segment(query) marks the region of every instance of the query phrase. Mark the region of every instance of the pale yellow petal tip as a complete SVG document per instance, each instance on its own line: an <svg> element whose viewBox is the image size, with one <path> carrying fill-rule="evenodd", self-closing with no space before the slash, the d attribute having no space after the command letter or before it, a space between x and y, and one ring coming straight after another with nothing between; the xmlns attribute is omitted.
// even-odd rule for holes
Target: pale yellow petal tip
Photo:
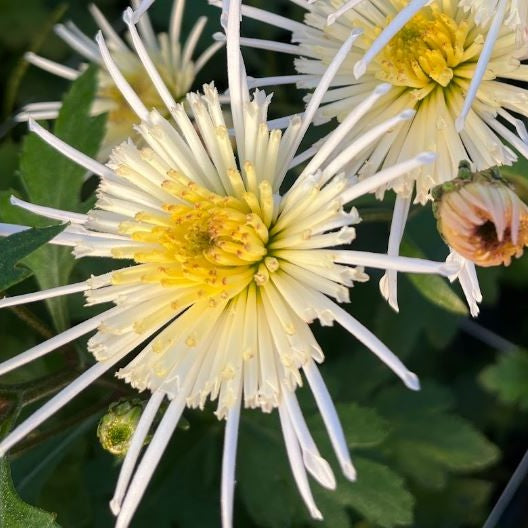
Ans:
<svg viewBox="0 0 528 528"><path fill-rule="evenodd" d="M358 79L363 76L366 71L367 67L367 63L363 60L359 60L355 65L353 71L355 78Z"/></svg>
<svg viewBox="0 0 528 528"><path fill-rule="evenodd" d="M327 26L330 26L334 24L337 18L335 13L331 13L333 14L328 15L326 22Z"/></svg>
<svg viewBox="0 0 528 528"><path fill-rule="evenodd" d="M458 116L455 122L455 127L457 132L460 133L464 130L465 126L465 117L463 116Z"/></svg>
<svg viewBox="0 0 528 528"><path fill-rule="evenodd" d="M116 499L112 499L109 504L110 508L111 511L114 516L116 516L120 513L121 509L121 504Z"/></svg>

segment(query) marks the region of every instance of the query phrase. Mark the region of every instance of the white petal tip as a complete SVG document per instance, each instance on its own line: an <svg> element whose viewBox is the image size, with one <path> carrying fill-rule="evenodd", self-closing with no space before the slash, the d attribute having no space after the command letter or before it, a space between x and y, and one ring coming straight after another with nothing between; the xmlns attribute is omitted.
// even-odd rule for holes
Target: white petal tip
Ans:
<svg viewBox="0 0 528 528"><path fill-rule="evenodd" d="M113 515L116 516L120 513L121 509L121 504L116 499L112 499L109 504L110 505L110 509Z"/></svg>
<svg viewBox="0 0 528 528"><path fill-rule="evenodd" d="M217 32L213 34L213 40L220 42L226 42L226 36L224 33L220 32Z"/></svg>
<svg viewBox="0 0 528 528"><path fill-rule="evenodd" d="M399 307L397 299L391 296L390 295L387 299L388 302L390 307L397 313L399 313Z"/></svg>
<svg viewBox="0 0 528 528"><path fill-rule="evenodd" d="M455 123L455 127L457 132L460 133L464 130L465 124L465 118L464 116L460 116L456 119Z"/></svg>
<svg viewBox="0 0 528 528"><path fill-rule="evenodd" d="M414 117L416 113L416 110L412 109L406 109L399 114L399 118L404 120L408 120Z"/></svg>
<svg viewBox="0 0 528 528"><path fill-rule="evenodd" d="M310 510L310 514L313 519L318 520L323 520L323 516L322 514L317 508L313 507Z"/></svg>
<svg viewBox="0 0 528 528"><path fill-rule="evenodd" d="M436 158L436 154L433 152L424 152L420 154L415 158L420 162L426 164L432 163Z"/></svg>
<svg viewBox="0 0 528 528"><path fill-rule="evenodd" d="M335 23L336 19L336 17L335 13L331 13L333 14L328 15L326 22L327 26L329 26Z"/></svg>
<svg viewBox="0 0 528 528"><path fill-rule="evenodd" d="M315 479L324 487L333 491L336 487L336 481L334 475L330 466L326 460L316 453L305 451L303 454L303 458L305 466Z"/></svg>
<svg viewBox="0 0 528 528"><path fill-rule="evenodd" d="M377 95L382 95L386 93L391 89L392 85L389 83L384 83L379 85L375 88L374 93L379 94Z"/></svg>
<svg viewBox="0 0 528 528"><path fill-rule="evenodd" d="M406 386L410 389L415 391L419 391L421 387L419 379L416 374L413 373L409 371L407 371L407 372L403 378L402 378Z"/></svg>
<svg viewBox="0 0 528 528"><path fill-rule="evenodd" d="M131 7L127 7L123 13L123 18L124 22L128 25L134 25L134 12Z"/></svg>
<svg viewBox="0 0 528 528"><path fill-rule="evenodd" d="M343 464L342 470L344 475L348 480L352 482L356 481L357 477L357 473L352 463L348 463L344 465Z"/></svg>
<svg viewBox="0 0 528 528"><path fill-rule="evenodd" d="M366 62L363 60L359 60L355 65L353 71L355 78L358 79L366 72L367 66Z"/></svg>

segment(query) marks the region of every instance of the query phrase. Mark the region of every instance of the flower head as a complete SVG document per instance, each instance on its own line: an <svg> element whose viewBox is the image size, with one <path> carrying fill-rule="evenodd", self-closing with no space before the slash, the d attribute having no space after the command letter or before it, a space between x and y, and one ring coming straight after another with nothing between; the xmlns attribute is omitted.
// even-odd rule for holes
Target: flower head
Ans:
<svg viewBox="0 0 528 528"><path fill-rule="evenodd" d="M194 25L185 44L180 41L181 25L185 0L174 0L168 32L156 35L151 26L147 13L142 12L138 22L139 31L146 51L154 63L167 89L176 101L184 100L186 95L191 89L197 74L222 45L217 43L211 45L198 57L194 59L195 49L206 23L206 17L201 17ZM134 134L133 127L137 120L137 116L117 87L100 56L97 44L81 32L71 21L64 25L60 24L55 27L56 34L82 56L87 62L99 65L98 90L92 109L93 115L108 113L107 130L99 156L99 160L106 160L112 148ZM146 76L140 58L116 32L96 6L92 4L89 9L97 24L106 36L109 50L121 72L144 103L147 108L155 108L168 117L163 99L148 76ZM77 71L28 52L25 57L31 63L56 75L73 80L83 71L84 65ZM18 120L27 120L28 116L36 118L54 118L58 114L60 102L28 104L17 117ZM130 32L126 38L132 38Z"/></svg>
<svg viewBox="0 0 528 528"><path fill-rule="evenodd" d="M528 206L522 202L505 180L501 178L497 169L472 173L467 163L462 162L458 178L437 188L432 192L435 198L434 209L438 222L438 229L448 244L459 254L478 265L486 267L501 265L509 265L513 256L518 257L522 255L524 247L528 244Z"/></svg>
<svg viewBox="0 0 528 528"><path fill-rule="evenodd" d="M315 397L344 475L351 480L356 477L338 418L316 364L325 358L308 325L317 318L323 326L338 322L381 358L412 390L420 387L416 376L370 332L336 303L348 301L348 286L367 279L362 266L451 275L458 266L335 248L353 241L359 216L355 208L343 207L356 198L435 158L426 152L383 171L362 182L342 171L355 157L355 150L332 156L342 131L339 127L321 147L294 184L281 194L281 186L290 167L300 162L294 157L332 78L358 34L352 31L328 67L303 117L293 117L284 134L267 126L267 109L271 99L260 90L249 96L239 44L240 2L232 0L224 5L234 142L227 127L215 87L206 84L202 94L188 94L187 101L194 123L183 105L170 97L153 63L134 33L137 14L129 9L124 13L142 64L167 106L171 122L156 110L149 111L116 66L101 34L96 38L107 69L142 123L136 127L143 146L127 141L114 150L107 167L69 147L31 120L30 128L54 147L101 177L96 207L85 216L13 200L33 212L73 223L53 242L72 246L76 256L101 256L135 262L82 283L0 301L0 307L68 293L84 292L89 305L112 302L114 307L0 365L1 374L35 359L80 336L96 330L87 346L98 362L13 431L0 445L1 454L101 375L126 357L130 360L117 374L138 389L152 392L131 440L111 505L119 528L127 527L185 407L203 407L207 399L217 400L217 416L226 420L222 481L222 520L225 527L231 526L238 423L242 404L268 412L278 408L290 464L300 492L313 517L321 518L309 488L306 470L325 488L336 487L330 465L321 457L304 420L294 390L306 380ZM137 468L136 461L163 399L171 400ZM0 232L5 234L24 227L0 225Z"/></svg>
<svg viewBox="0 0 528 528"><path fill-rule="evenodd" d="M414 109L415 115L385 130L383 139L361 150L350 169L363 178L418 151L429 150L437 152L437 162L409 172L406 176L376 190L380 198L388 187L398 193L387 252L397 255L413 193L417 202L424 203L431 198L431 188L456 177L460 160L469 159L477 171L494 166L511 164L518 158L511 146L528 158L528 135L524 123L515 115L528 116L526 89L511 84L508 80L527 80L527 67L520 62L528 56L528 42L517 42L515 32L499 17L485 23L472 11L457 8L457 3L425 0L338 1L320 0L303 4L306 10L304 24L246 7L244 15L290 30L294 44L272 43L250 39L243 41L244 45L270 49L296 55L295 65L298 75L256 80L254 86L295 82L299 88L311 89L317 85L326 65L351 29L360 27L364 33L357 40L334 78L318 113L319 122L335 118L344 123L351 113L356 114L358 105L379 81L388 83L387 93L363 113L363 120L342 138L342 148L346 148L373 125L380 125L388 116L406 109ZM392 270L380 283L381 290L392 306L397 310L396 275ZM506 2L501 0L499 16L506 8Z"/></svg>

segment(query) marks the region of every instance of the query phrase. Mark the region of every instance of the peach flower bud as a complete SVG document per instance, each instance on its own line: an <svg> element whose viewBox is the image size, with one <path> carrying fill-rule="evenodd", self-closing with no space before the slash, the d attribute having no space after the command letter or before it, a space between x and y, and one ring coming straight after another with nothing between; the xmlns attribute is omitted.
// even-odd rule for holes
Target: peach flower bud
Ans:
<svg viewBox="0 0 528 528"><path fill-rule="evenodd" d="M434 204L433 208L439 231L447 244L462 256L480 266L486 267L510 264L512 257L520 257L528 241L528 207L520 199L507 181L502 178L497 168L493 168L479 172L472 172L467 161L460 162L458 178L433 189Z"/></svg>

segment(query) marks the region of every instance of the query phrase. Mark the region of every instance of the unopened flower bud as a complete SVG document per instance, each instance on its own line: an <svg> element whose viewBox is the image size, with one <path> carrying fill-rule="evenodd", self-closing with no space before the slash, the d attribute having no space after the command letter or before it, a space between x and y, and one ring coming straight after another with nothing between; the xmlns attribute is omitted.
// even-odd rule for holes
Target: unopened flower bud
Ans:
<svg viewBox="0 0 528 528"><path fill-rule="evenodd" d="M438 230L449 246L462 256L480 266L487 267L501 265L509 265L513 256L518 257L522 255L524 248L528 243L528 206L522 202L506 180L502 178L496 168L476 173L472 172L468 162L461 162L457 179L436 187L433 191L434 204L433 209L438 222Z"/></svg>
<svg viewBox="0 0 528 528"><path fill-rule="evenodd" d="M101 419L98 426L97 433L101 445L104 449L117 456L124 456L128 449L133 435L143 410L143 403L137 399L129 401L121 401L112 403L107 412Z"/></svg>

